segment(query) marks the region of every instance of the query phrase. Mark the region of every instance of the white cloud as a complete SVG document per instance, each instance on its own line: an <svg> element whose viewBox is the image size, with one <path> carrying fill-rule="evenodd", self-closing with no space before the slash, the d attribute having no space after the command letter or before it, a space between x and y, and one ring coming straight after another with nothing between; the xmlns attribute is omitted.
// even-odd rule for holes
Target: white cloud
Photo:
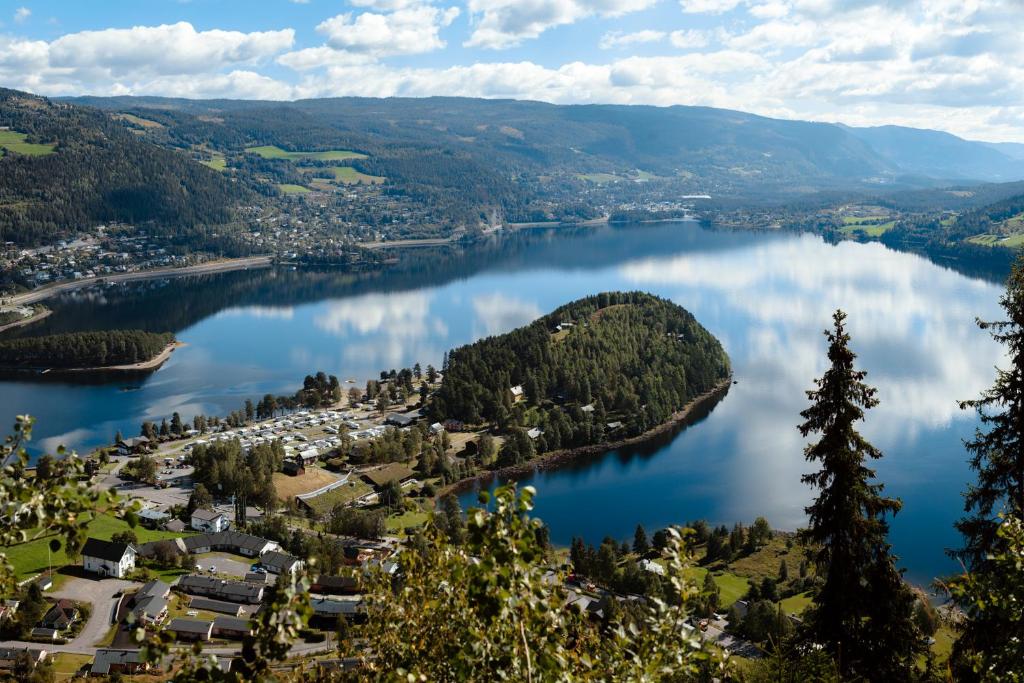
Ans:
<svg viewBox="0 0 1024 683"><path fill-rule="evenodd" d="M710 44L710 39L708 32L694 29L687 30L677 30L672 32L669 37L670 42L674 47L682 49L698 49L706 47Z"/></svg>
<svg viewBox="0 0 1024 683"><path fill-rule="evenodd" d="M570 24L589 16L615 17L645 9L655 4L657 0L468 0L467 6L474 23L474 30L465 46L502 49L519 45L523 40L535 38L548 29L562 25Z"/></svg>
<svg viewBox="0 0 1024 683"><path fill-rule="evenodd" d="M684 13L696 14L696 13L719 14L731 11L740 4L740 0L680 0L680 4Z"/></svg>
<svg viewBox="0 0 1024 683"><path fill-rule="evenodd" d="M600 49L607 49L627 47L637 44L659 42L665 39L667 34L663 31L651 30L643 30L630 33L624 33L616 31L605 33L600 40L599 45Z"/></svg>
<svg viewBox="0 0 1024 683"><path fill-rule="evenodd" d="M439 36L440 29L449 26L459 14L459 8L453 7L443 10L430 6L422 5L409 7L386 14L367 12L354 17L351 13L341 14L324 21L317 27L317 31L325 35L328 46L335 49L381 57L390 55L417 54L442 49L446 44Z"/></svg>
<svg viewBox="0 0 1024 683"><path fill-rule="evenodd" d="M20 7L15 10L13 18L16 23L22 23L26 21L31 15L31 10L26 7Z"/></svg>

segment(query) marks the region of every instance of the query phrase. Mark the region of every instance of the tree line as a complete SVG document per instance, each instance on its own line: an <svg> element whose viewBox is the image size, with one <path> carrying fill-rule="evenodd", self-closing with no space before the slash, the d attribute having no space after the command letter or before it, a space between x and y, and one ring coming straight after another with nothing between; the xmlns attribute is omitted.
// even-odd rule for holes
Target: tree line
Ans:
<svg viewBox="0 0 1024 683"><path fill-rule="evenodd" d="M158 333L136 330L106 330L104 331L75 332L33 337L23 337L0 342L0 364L10 367L85 368L138 363L152 359L174 341L174 335L168 332Z"/></svg>

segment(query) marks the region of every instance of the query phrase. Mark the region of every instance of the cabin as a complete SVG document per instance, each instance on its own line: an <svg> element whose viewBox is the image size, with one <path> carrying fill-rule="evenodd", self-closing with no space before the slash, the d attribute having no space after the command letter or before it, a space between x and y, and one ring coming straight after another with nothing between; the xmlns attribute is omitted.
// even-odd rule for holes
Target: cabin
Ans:
<svg viewBox="0 0 1024 683"><path fill-rule="evenodd" d="M282 465L282 472L289 476L300 476L305 474L305 468L303 462L292 460L285 460Z"/></svg>
<svg viewBox="0 0 1024 683"><path fill-rule="evenodd" d="M119 578L124 578L135 569L137 551L132 545L97 539L89 537L83 547L81 553L84 570L98 575Z"/></svg>
<svg viewBox="0 0 1024 683"><path fill-rule="evenodd" d="M196 509L191 516L190 525L193 530L210 533L215 533L227 530L229 523L226 515L215 511L204 509Z"/></svg>
<svg viewBox="0 0 1024 683"><path fill-rule="evenodd" d="M513 403L517 403L525 399L525 395L523 387L520 385L516 385L509 388L509 390L511 399Z"/></svg>
<svg viewBox="0 0 1024 683"><path fill-rule="evenodd" d="M421 413L417 410L404 413L393 413L388 415L385 420L386 424L401 428L412 426L415 422L421 418Z"/></svg>
<svg viewBox="0 0 1024 683"><path fill-rule="evenodd" d="M144 436L118 440L116 444L118 455L123 456L139 455L148 451L150 446L150 440Z"/></svg>

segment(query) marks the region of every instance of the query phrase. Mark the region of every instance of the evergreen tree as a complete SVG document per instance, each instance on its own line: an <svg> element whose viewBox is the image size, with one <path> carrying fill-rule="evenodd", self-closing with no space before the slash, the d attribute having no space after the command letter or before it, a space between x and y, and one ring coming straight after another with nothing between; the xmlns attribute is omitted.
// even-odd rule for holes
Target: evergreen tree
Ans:
<svg viewBox="0 0 1024 683"><path fill-rule="evenodd" d="M828 649L846 675L873 680L908 680L922 641L912 620L913 597L896 568L886 537L889 528L884 515L898 513L900 501L882 497L883 484L873 483L875 472L865 464L870 459L879 459L882 454L856 431L855 423L864 419L865 411L877 405L876 390L864 383L865 372L854 367L855 354L850 350L845 324L846 314L837 310L833 317L834 329L827 332L829 368L807 395L812 405L801 413L805 421L798 427L803 436L821 435L804 449L807 461L822 465L818 471L802 476L802 481L818 491L817 499L807 508L808 528L801 533L804 541L816 549L814 559L824 583L807 618L808 637Z"/></svg>
<svg viewBox="0 0 1024 683"><path fill-rule="evenodd" d="M1004 505L1010 514L1020 516L1024 510L1024 261L1019 260L1014 265L1000 304L1006 313L1007 320L991 322L979 321L979 327L990 331L993 338L1006 347L1011 362L1008 370L997 369L995 384L977 399L962 402L961 407L977 409L982 423L987 431L978 430L966 447L971 454L970 466L978 475L977 483L970 486L965 494L965 511L969 514L957 523L957 528L965 536L965 547L956 553L973 569L983 570L982 561L989 554L1002 549L997 541L1000 524L997 514Z"/></svg>
<svg viewBox="0 0 1024 683"><path fill-rule="evenodd" d="M644 527L640 524L638 524L635 531L633 545L633 552L639 555L646 554L650 548Z"/></svg>

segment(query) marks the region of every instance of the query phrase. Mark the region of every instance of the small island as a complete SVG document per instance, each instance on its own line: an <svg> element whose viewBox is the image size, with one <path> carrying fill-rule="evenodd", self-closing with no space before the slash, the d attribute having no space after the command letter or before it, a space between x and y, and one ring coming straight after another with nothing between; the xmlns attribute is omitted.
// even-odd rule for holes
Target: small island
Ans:
<svg viewBox="0 0 1024 683"><path fill-rule="evenodd" d="M727 390L731 375L729 358L718 340L685 309L665 299L641 292L610 292L585 298L568 304L522 328L455 349L449 354L441 385L428 402L428 412L435 421L473 428L484 426L500 436L479 455L482 467L508 473L537 466L540 461L561 460L577 454L636 442L682 421L697 403Z"/></svg>
<svg viewBox="0 0 1024 683"><path fill-rule="evenodd" d="M157 333L138 330L108 330L68 333L12 339L0 342L0 368L7 370L50 370L66 372L115 371L143 371L154 370L166 361L177 344L173 334L168 332Z"/></svg>

